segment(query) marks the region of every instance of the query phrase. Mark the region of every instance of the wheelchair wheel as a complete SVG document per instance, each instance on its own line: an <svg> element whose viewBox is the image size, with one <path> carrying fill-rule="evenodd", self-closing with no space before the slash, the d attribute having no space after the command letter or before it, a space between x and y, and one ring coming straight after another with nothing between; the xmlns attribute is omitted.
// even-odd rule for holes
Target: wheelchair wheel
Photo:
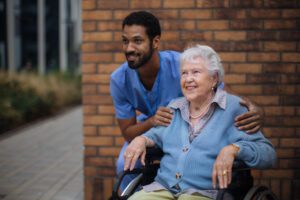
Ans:
<svg viewBox="0 0 300 200"><path fill-rule="evenodd" d="M259 185L261 186L256 186L251 188L248 192L244 198L244 200L278 200L278 198L265 186Z"/></svg>

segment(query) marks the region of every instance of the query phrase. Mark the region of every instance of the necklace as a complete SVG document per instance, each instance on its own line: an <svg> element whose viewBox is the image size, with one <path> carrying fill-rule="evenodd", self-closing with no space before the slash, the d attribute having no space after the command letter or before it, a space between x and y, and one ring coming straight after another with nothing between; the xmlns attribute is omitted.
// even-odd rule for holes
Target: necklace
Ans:
<svg viewBox="0 0 300 200"><path fill-rule="evenodd" d="M210 105L211 100L213 97L212 98L208 98L202 105L199 109L195 108L197 109L195 110L200 110L200 113L197 115L192 115L190 111L190 118L193 119L197 119L203 117L206 112L207 112Z"/></svg>
<svg viewBox="0 0 300 200"><path fill-rule="evenodd" d="M203 117L205 113L206 113L208 108L210 104L208 104L202 109L201 110L200 114L196 115L192 115L190 112L190 118L193 119L197 119Z"/></svg>

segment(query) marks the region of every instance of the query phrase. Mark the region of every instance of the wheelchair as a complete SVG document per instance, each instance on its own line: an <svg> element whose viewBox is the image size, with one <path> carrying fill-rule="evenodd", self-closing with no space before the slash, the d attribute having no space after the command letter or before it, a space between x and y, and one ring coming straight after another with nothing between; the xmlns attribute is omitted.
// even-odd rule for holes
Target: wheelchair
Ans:
<svg viewBox="0 0 300 200"><path fill-rule="evenodd" d="M128 170L120 173L117 178L113 188L112 195L109 200L125 200L129 198L132 194L140 189L144 185L149 184L153 182L159 167L159 161L163 155L163 152L158 148L147 148L147 153L145 159L145 164L144 168L134 169L131 171ZM265 186L261 185L253 186L253 178L251 174L251 170L241 161L234 161L233 166L232 180L228 188L219 190L217 196L216 200L279 200L271 190ZM137 177L130 182L121 194L119 194L119 188L122 181L125 176L131 174L137 174Z"/></svg>

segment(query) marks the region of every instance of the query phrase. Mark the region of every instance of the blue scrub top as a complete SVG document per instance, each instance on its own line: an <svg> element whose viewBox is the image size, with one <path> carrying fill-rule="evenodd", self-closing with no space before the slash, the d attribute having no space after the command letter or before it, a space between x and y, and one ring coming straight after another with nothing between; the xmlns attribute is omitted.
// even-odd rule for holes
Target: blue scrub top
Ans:
<svg viewBox="0 0 300 200"><path fill-rule="evenodd" d="M140 111L143 114L137 119L143 121L155 114L156 111L159 106L167 106L172 99L183 96L180 85L180 65L179 61L180 53L175 51L160 51L159 53L161 66L158 77L161 77L156 79L151 91L145 89L139 78L137 71L129 68L127 62L122 64L119 68L112 73L110 83L110 92L114 103L116 114L116 118L121 119L128 119L136 116L136 110Z"/></svg>

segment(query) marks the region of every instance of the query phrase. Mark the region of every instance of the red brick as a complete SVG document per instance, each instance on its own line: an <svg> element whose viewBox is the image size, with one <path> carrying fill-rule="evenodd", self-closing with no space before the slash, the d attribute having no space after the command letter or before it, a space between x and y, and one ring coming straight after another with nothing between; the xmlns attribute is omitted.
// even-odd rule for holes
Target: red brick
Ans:
<svg viewBox="0 0 300 200"><path fill-rule="evenodd" d="M296 72L296 68L295 64L281 63L273 63L269 64L264 64L263 71L263 72L268 73L292 73Z"/></svg>
<svg viewBox="0 0 300 200"><path fill-rule="evenodd" d="M292 178L293 176L293 170L264 170L262 173L263 177L268 178Z"/></svg>
<svg viewBox="0 0 300 200"><path fill-rule="evenodd" d="M280 61L280 54L278 53L248 53L248 61L255 62L276 62Z"/></svg>
<svg viewBox="0 0 300 200"><path fill-rule="evenodd" d="M166 30L177 30L175 31L182 30L195 30L196 26L196 24L194 20L186 20L182 21L174 20L166 20L168 21L163 21L162 25L161 23L163 29ZM164 36L164 31L163 34Z"/></svg>
<svg viewBox="0 0 300 200"><path fill-rule="evenodd" d="M208 31L194 32L194 31L192 32L182 32L181 35L181 40L187 41L198 40L211 40L213 36L212 32Z"/></svg>
<svg viewBox="0 0 300 200"><path fill-rule="evenodd" d="M260 64L252 64L244 63L241 63L237 64L231 64L230 67L230 72L233 73L248 73L246 74L253 73L261 73L262 71L262 65Z"/></svg>
<svg viewBox="0 0 300 200"><path fill-rule="evenodd" d="M97 127L95 126L84 126L83 129L84 135L87 136L96 136L97 134Z"/></svg>
<svg viewBox="0 0 300 200"><path fill-rule="evenodd" d="M85 160L85 166L97 166L106 167L113 166L114 164L113 159L110 157L100 157L96 156L98 157L86 157Z"/></svg>
<svg viewBox="0 0 300 200"><path fill-rule="evenodd" d="M229 21L227 20L202 20L197 22L197 29L199 29L203 31L210 30L227 30L229 27Z"/></svg>
<svg viewBox="0 0 300 200"><path fill-rule="evenodd" d="M98 84L102 83L106 84L110 82L110 76L107 74L86 74L82 76L82 83L85 84Z"/></svg>
<svg viewBox="0 0 300 200"><path fill-rule="evenodd" d="M217 31L219 32L215 32L215 38L216 40L225 41L234 41L245 40L246 38L246 32L242 31Z"/></svg>
<svg viewBox="0 0 300 200"><path fill-rule="evenodd" d="M120 136L121 137L116 137L114 138L115 142L114 142L116 146L123 146L123 145L125 141L124 137Z"/></svg>
<svg viewBox="0 0 300 200"><path fill-rule="evenodd" d="M93 186L94 184L94 178L92 178L84 177L84 199L87 200L91 200L95 198L93 196L94 192Z"/></svg>
<svg viewBox="0 0 300 200"><path fill-rule="evenodd" d="M110 105L112 106L106 105L100 105L98 108L99 115L100 114L114 114L115 113L114 106Z"/></svg>
<svg viewBox="0 0 300 200"><path fill-rule="evenodd" d="M278 197L280 194L280 181L278 180L271 180L270 184L270 188L274 194Z"/></svg>
<svg viewBox="0 0 300 200"><path fill-rule="evenodd" d="M103 182L104 187L103 192L104 190L104 199L109 199L111 197L113 185L114 178L105 178Z"/></svg>
<svg viewBox="0 0 300 200"><path fill-rule="evenodd" d="M289 74L285 75L287 74L282 74L281 77L281 82L284 83L291 84L295 84L300 83L300 76L297 74Z"/></svg>
<svg viewBox="0 0 300 200"><path fill-rule="evenodd" d="M146 9L155 8L160 8L161 6L161 0L149 0L145 1L137 0L131 0L130 3L130 8L139 9L143 9L148 8Z"/></svg>
<svg viewBox="0 0 300 200"><path fill-rule="evenodd" d="M94 21L83 21L82 26L83 33L84 32L95 31L96 29L96 22Z"/></svg>
<svg viewBox="0 0 300 200"><path fill-rule="evenodd" d="M84 156L87 157L92 156L96 156L97 154L97 148L95 147L87 147L87 145L84 149Z"/></svg>
<svg viewBox="0 0 300 200"><path fill-rule="evenodd" d="M280 200L281 199L292 199L291 197L292 193L291 188L292 188L291 181L289 180L283 180L283 181L281 185L282 189L281 190L282 192Z"/></svg>
<svg viewBox="0 0 300 200"><path fill-rule="evenodd" d="M97 175L97 168L95 167L88 166L84 167L84 176L92 176L92 177Z"/></svg>
<svg viewBox="0 0 300 200"><path fill-rule="evenodd" d="M267 29L292 29L297 27L297 24L295 20L265 20L264 23L264 28Z"/></svg>
<svg viewBox="0 0 300 200"><path fill-rule="evenodd" d="M227 75L224 77L225 81L225 84L235 84L244 83L246 82L246 78L245 75L227 74L229 75Z"/></svg>
<svg viewBox="0 0 300 200"><path fill-rule="evenodd" d="M246 8L248 9L254 7L258 7L258 8L263 6L264 2L263 0L255 0L257 1L249 0L244 0L242 1L231 1L231 7L238 8Z"/></svg>
<svg viewBox="0 0 300 200"><path fill-rule="evenodd" d="M85 115L84 121L84 125L112 125L114 120L115 119L111 116L106 116L90 115Z"/></svg>
<svg viewBox="0 0 300 200"><path fill-rule="evenodd" d="M116 41L106 43L102 42L103 43L97 43L96 47L97 51L102 51L102 52L106 51L109 52L114 51L112 52L122 51L121 38L117 38L119 39L113 39Z"/></svg>
<svg viewBox="0 0 300 200"><path fill-rule="evenodd" d="M213 0L215 1L207 0L197 0L197 7L200 8L214 8L225 7L229 7L229 0Z"/></svg>
<svg viewBox="0 0 300 200"><path fill-rule="evenodd" d="M111 156L118 157L119 154L121 149L118 147L105 147L103 148L99 148L98 151L99 156Z"/></svg>
<svg viewBox="0 0 300 200"><path fill-rule="evenodd" d="M285 128L269 127L271 128L265 127L267 128L263 128L264 135L267 137L291 137L295 136L295 132L294 128ZM269 110L265 110L265 113L269 112L267 111Z"/></svg>
<svg viewBox="0 0 300 200"><path fill-rule="evenodd" d="M247 32L247 38L245 39L250 40L260 40L258 41L267 40L277 40L277 35L279 34L275 31L265 31L257 30L253 31L251 30Z"/></svg>
<svg viewBox="0 0 300 200"><path fill-rule="evenodd" d="M113 142L113 139L111 137L99 136L97 137L85 137L84 140L84 145L89 146L112 146ZM101 123L98 125L100 125L105 123ZM90 117L85 117L88 118ZM102 118L103 120L103 117Z"/></svg>
<svg viewBox="0 0 300 200"><path fill-rule="evenodd" d="M282 9L282 17L285 18L300 18L300 9Z"/></svg>
<svg viewBox="0 0 300 200"><path fill-rule="evenodd" d="M266 0L264 1L264 5L265 7L274 8L290 8L297 7L298 3L299 3L298 0L280 1L282 0Z"/></svg>
<svg viewBox="0 0 300 200"><path fill-rule="evenodd" d="M161 39L164 41L168 41L179 40L179 32L177 31L165 31L162 35Z"/></svg>
<svg viewBox="0 0 300 200"><path fill-rule="evenodd" d="M96 71L96 65L94 64L85 64L85 62L82 66L82 73L86 74L91 73L95 73Z"/></svg>
<svg viewBox="0 0 300 200"><path fill-rule="evenodd" d="M112 60L112 53L86 53L82 55L82 62L86 63L103 62L111 62Z"/></svg>
<svg viewBox="0 0 300 200"><path fill-rule="evenodd" d="M100 21L99 23L98 21L97 28L100 31L121 31L122 29L122 22L120 21Z"/></svg>
<svg viewBox="0 0 300 200"><path fill-rule="evenodd" d="M84 33L83 36L83 42L96 42L111 41L112 39L112 32L90 32L88 33Z"/></svg>
<svg viewBox="0 0 300 200"><path fill-rule="evenodd" d="M277 42L264 42L264 49L267 51L295 51L296 49L296 43L292 42L281 42L275 41Z"/></svg>
<svg viewBox="0 0 300 200"><path fill-rule="evenodd" d="M251 85L231 85L230 88L232 90L238 94L241 95L258 95L262 94L262 88L261 86Z"/></svg>
<svg viewBox="0 0 300 200"><path fill-rule="evenodd" d="M95 52L96 50L96 44L94 43L84 43L81 45L81 49L82 53L86 53Z"/></svg>
<svg viewBox="0 0 300 200"><path fill-rule="evenodd" d="M119 127L117 126L104 126L100 128L100 134L104 136L106 135L107 136L119 136L121 135L121 131Z"/></svg>
<svg viewBox="0 0 300 200"><path fill-rule="evenodd" d="M295 94L295 93L296 90L294 86L290 85L270 85L272 86L266 85L268 86L263 86L264 95L265 94L270 94L287 95L291 95Z"/></svg>
<svg viewBox="0 0 300 200"><path fill-rule="evenodd" d="M283 53L282 56L282 61L287 62L295 62L299 63L300 61L300 53Z"/></svg>
<svg viewBox="0 0 300 200"><path fill-rule="evenodd" d="M265 115L268 116L294 116L295 114L295 109L294 107L290 107L286 106L287 107L281 106L269 106L271 107L266 107L264 108L265 112Z"/></svg>
<svg viewBox="0 0 300 200"><path fill-rule="evenodd" d="M291 158L295 157L295 150L291 148L290 149L284 148L277 148L276 151L277 157L280 158Z"/></svg>
<svg viewBox="0 0 300 200"><path fill-rule="evenodd" d="M237 9L228 8L224 9L215 9L214 16L214 18L221 19L242 19L246 18L246 11L243 9Z"/></svg>
<svg viewBox="0 0 300 200"><path fill-rule="evenodd" d="M270 9L266 11L266 9L251 9L249 15L252 18L261 18L263 19L280 18L281 11L278 9L279 10L274 9Z"/></svg>
<svg viewBox="0 0 300 200"><path fill-rule="evenodd" d="M202 8L200 12L200 10L186 9L182 9L184 10L180 10L180 18L185 19L207 19L211 18L212 14L212 11L210 10L203 10ZM182 2L184 2L183 0Z"/></svg>
<svg viewBox="0 0 300 200"><path fill-rule="evenodd" d="M129 6L128 1L120 0L101 0L99 1L99 0L97 1L98 3L97 7L100 9L108 10L113 8L114 9L121 9L128 8Z"/></svg>
<svg viewBox="0 0 300 200"><path fill-rule="evenodd" d="M193 8L195 7L195 3L194 0L184 0L186 1L178 0L164 0L163 3L163 7L166 8Z"/></svg>
<svg viewBox="0 0 300 200"><path fill-rule="evenodd" d="M110 11L90 11L86 12L83 12L82 15L82 19L83 21L88 20L111 20L112 18L112 12Z"/></svg>
<svg viewBox="0 0 300 200"><path fill-rule="evenodd" d="M100 95L88 95L90 96L85 95L84 97L83 95L83 102L84 106L86 104L94 104L98 105L105 104L112 104L112 98L110 96L104 95L98 96Z"/></svg>
<svg viewBox="0 0 300 200"><path fill-rule="evenodd" d="M230 29L235 30L248 29L246 30L253 29L262 29L263 27L263 22L258 20L252 20L246 19L248 20L231 20L230 23Z"/></svg>
<svg viewBox="0 0 300 200"><path fill-rule="evenodd" d="M128 10L124 11L126 10L114 10L113 12L114 14L113 15L115 20L122 20L133 11Z"/></svg>
<svg viewBox="0 0 300 200"><path fill-rule="evenodd" d="M100 177L103 176L108 176L115 177L116 175L116 170L114 168L110 167L109 168L105 167L105 168L103 167L98 170L98 174Z"/></svg>
<svg viewBox="0 0 300 200"><path fill-rule="evenodd" d="M94 105L83 105L83 114L86 115L93 115L97 114L97 107Z"/></svg>
<svg viewBox="0 0 300 200"><path fill-rule="evenodd" d="M86 84L82 85L82 94L85 95L95 95L97 92L97 86L95 84L91 84L89 85Z"/></svg>
<svg viewBox="0 0 300 200"><path fill-rule="evenodd" d="M299 40L300 38L300 31L292 30L277 30L278 34L279 32L279 38L277 39L285 41L290 41Z"/></svg>
<svg viewBox="0 0 300 200"><path fill-rule="evenodd" d="M300 145L300 139L298 138L282 138L280 141L280 146L283 147L293 147L298 148Z"/></svg>
<svg viewBox="0 0 300 200"><path fill-rule="evenodd" d="M268 95L270 96L264 95L266 96L252 96L251 99L255 99L255 102L262 106L263 105L268 105L272 106L273 105L278 105L279 103L279 98L278 96L274 96Z"/></svg>
<svg viewBox="0 0 300 200"><path fill-rule="evenodd" d="M246 60L246 53L240 53L236 52L230 53L231 52L227 53L219 53L220 59L221 57L222 62L231 62L229 63L238 62L245 62Z"/></svg>
<svg viewBox="0 0 300 200"><path fill-rule="evenodd" d="M114 62L121 63L125 62L125 58L126 60L124 53L114 53L114 60L113 58Z"/></svg>
<svg viewBox="0 0 300 200"><path fill-rule="evenodd" d="M168 9L162 10L155 10L157 9L153 10L153 12L152 12L158 19L163 20L178 19L179 15L179 11L175 9L170 9L172 10Z"/></svg>
<svg viewBox="0 0 300 200"><path fill-rule="evenodd" d="M98 88L99 93L102 94L109 94L110 93L110 89L109 85L100 85Z"/></svg>
<svg viewBox="0 0 300 200"><path fill-rule="evenodd" d="M83 0L82 3L82 9L84 10L88 10L95 9L96 5L95 1L87 0Z"/></svg>

